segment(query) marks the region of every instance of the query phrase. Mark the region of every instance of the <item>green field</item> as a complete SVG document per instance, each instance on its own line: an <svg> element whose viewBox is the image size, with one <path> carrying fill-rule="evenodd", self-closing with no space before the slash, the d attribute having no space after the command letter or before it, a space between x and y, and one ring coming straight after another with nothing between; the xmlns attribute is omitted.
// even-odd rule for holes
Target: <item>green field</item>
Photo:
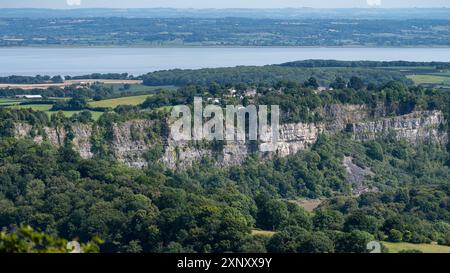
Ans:
<svg viewBox="0 0 450 273"><path fill-rule="evenodd" d="M261 235L272 236L277 232L272 231L262 230L255 230L257 229L251 231L252 236L253 235Z"/></svg>
<svg viewBox="0 0 450 273"><path fill-rule="evenodd" d="M97 101L93 101L89 103L90 106L95 107L110 108L114 108L120 105L138 105L143 103L147 97L152 96L150 95L143 95L139 96L135 96L123 97L112 99L103 100Z"/></svg>
<svg viewBox="0 0 450 273"><path fill-rule="evenodd" d="M19 109L32 109L38 111L49 111L52 107L54 105L50 104L29 104L25 105L12 105L8 107Z"/></svg>
<svg viewBox="0 0 450 273"><path fill-rule="evenodd" d="M23 102L23 100L13 99L0 99L0 106L6 106L18 104L22 102Z"/></svg>
<svg viewBox="0 0 450 273"><path fill-rule="evenodd" d="M23 99L5 98L0 98L0 106L11 106L18 105L24 103L29 103L31 104L35 103L36 105L39 104L34 102L39 101L41 100L31 100ZM56 101L67 100L71 98L51 97L53 98L48 98L49 100ZM25 107L28 108L30 107Z"/></svg>
<svg viewBox="0 0 450 273"><path fill-rule="evenodd" d="M424 253L450 253L450 247L446 246L443 246L435 244L420 244L404 243L400 243L382 242L383 245L388 249L390 253L397 253L403 250L418 250Z"/></svg>
<svg viewBox="0 0 450 273"><path fill-rule="evenodd" d="M47 113L50 116L58 112L49 110L53 107L52 106L51 104L30 104L28 105L13 105L7 106L11 108L22 109L32 109L36 111L43 111ZM103 112L94 111L90 111L94 120L98 120L99 118L103 113ZM83 112L81 111L60 111L63 112L66 117L70 117L78 113Z"/></svg>
<svg viewBox="0 0 450 273"><path fill-rule="evenodd" d="M428 75L422 74L420 75L407 75L406 77L414 81L415 84L444 84L450 80L450 77L444 76L432 75Z"/></svg>

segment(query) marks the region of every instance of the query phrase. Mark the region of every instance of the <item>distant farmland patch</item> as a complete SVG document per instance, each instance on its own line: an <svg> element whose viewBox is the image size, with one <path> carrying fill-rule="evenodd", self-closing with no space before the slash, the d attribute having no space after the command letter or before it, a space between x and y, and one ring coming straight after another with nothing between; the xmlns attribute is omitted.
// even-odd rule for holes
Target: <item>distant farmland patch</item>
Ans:
<svg viewBox="0 0 450 273"><path fill-rule="evenodd" d="M22 105L16 105L10 106L11 108L22 109L32 109L36 111L49 111L52 107L54 105L50 104L24 104Z"/></svg>
<svg viewBox="0 0 450 273"><path fill-rule="evenodd" d="M120 105L138 105L143 103L146 99L146 98L152 96L150 95L141 95L139 96L135 96L123 97L112 99L103 100L90 102L89 104L91 107L110 108L114 108Z"/></svg>
<svg viewBox="0 0 450 273"><path fill-rule="evenodd" d="M0 99L0 106L6 106L18 104L24 101L22 100L14 99L10 99L4 98L6 99Z"/></svg>
<svg viewBox="0 0 450 273"><path fill-rule="evenodd" d="M450 77L446 76L434 75L409 75L406 77L414 81L415 84L444 84L447 80L447 82L450 81Z"/></svg>

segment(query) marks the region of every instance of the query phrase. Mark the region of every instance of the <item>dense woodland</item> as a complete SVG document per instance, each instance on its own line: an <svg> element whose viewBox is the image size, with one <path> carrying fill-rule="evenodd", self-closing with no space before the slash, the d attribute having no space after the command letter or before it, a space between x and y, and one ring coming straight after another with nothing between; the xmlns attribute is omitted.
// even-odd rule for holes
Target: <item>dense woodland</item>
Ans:
<svg viewBox="0 0 450 273"><path fill-rule="evenodd" d="M366 243L374 238L398 242L429 243L435 240L442 244L449 244L450 216L448 204L449 186L448 162L443 162L447 153L425 146L417 151L401 143L382 144L383 161L370 158L370 145L357 144L349 149L334 139L322 139L309 152L263 164L251 159L246 164L226 170L218 169L206 163L183 172L171 172L156 164L144 170L134 170L109 160L82 160L68 146L58 150L47 145L37 145L29 141L3 138L0 149L2 161L0 225L7 227L16 224L26 223L40 230L66 238L78 238L85 243L95 236L103 239L101 250L107 252L222 252L226 251L241 252L364 252ZM380 172L377 181L381 186L391 179L398 179L382 193L368 193L356 198L337 192L348 190L341 161L343 153L361 150L352 154ZM295 204L285 201L287 197L310 196L311 197L326 196L330 197L314 214L308 213ZM273 237L251 236L249 231L255 228L278 231ZM396 150L404 146L406 158L400 159ZM391 172L402 172L393 176ZM425 157L430 161L419 160Z"/></svg>
<svg viewBox="0 0 450 273"><path fill-rule="evenodd" d="M63 82L63 78L60 76L53 76L55 77L38 75L36 76L14 76L0 77L0 83L15 84L28 84L47 83L58 83Z"/></svg>
<svg viewBox="0 0 450 273"><path fill-rule="evenodd" d="M164 122L166 113L157 109L167 106L192 103L194 96L220 97L223 104L231 103L280 104L283 122L316 122L323 118L317 110L327 105L339 103L365 104L374 108L383 104L388 116L400 115L416 110L442 110L449 121L450 96L447 91L426 89L393 80L395 73L383 83L365 74L340 77L332 73L326 76L334 90L316 91L321 79L308 76L300 74L301 81L259 81L259 75L245 82L233 85L234 76L224 76L226 82L188 84L175 91L157 91L140 106L121 106L108 111L95 123L86 111L71 118L55 113L50 119L46 113L24 109L0 108L0 226L7 229L0 236L0 251L11 251L11 231L25 238L33 231L24 226L28 224L52 242L47 251L56 251L61 245L60 237L69 240L76 238L86 244L87 251L96 251L96 245L104 252L367 252L366 243L372 240L450 245L450 146L427 143L410 144L390 137L368 142L355 142L344 133L334 136L323 135L309 150L287 157L263 162L252 156L242 165L226 168L215 167L213 159L206 159L185 170L169 170L155 160L158 151L149 156L149 166L141 170L129 168L115 160L107 151L112 123L137 118L147 118L156 121L152 137L159 138L168 132ZM96 124L99 133L93 144L97 152L93 160L85 160L72 150L70 140L58 149L45 142L41 146L28 139L14 139L14 122L28 122L40 131L45 126L62 125L69 129L73 122ZM345 156L351 156L358 166L371 169L376 174L366 182L380 190L353 197L342 161ZM320 198L324 202L313 212L308 212L293 202L300 198ZM73 97L64 107L83 107L83 97ZM245 97L245 91L255 87L260 95L255 98ZM274 235L252 235L251 230L275 231ZM15 251L35 251L23 245ZM97 90L86 91L87 97L93 97ZM237 97L229 96L229 90L235 88ZM239 75L241 68L237 68L229 74ZM70 96L71 89L57 91ZM204 73L200 70L185 73ZM449 130L446 123L441 130Z"/></svg>
<svg viewBox="0 0 450 273"><path fill-rule="evenodd" d="M412 83L400 73L396 71L386 71L381 69L359 68L332 68L328 67L322 68L308 68L288 66L275 66L267 66L259 67L245 66L234 68L223 68L190 70L173 70L152 72L142 76L145 84L150 86L167 85L183 85L187 84L208 85L213 83L224 84L251 84L262 83L275 84L281 80L302 83L311 77L315 77L320 85L327 86L334 81L336 77L340 77L348 79L353 76L361 77L366 84L371 83L383 83L394 80L406 83Z"/></svg>
<svg viewBox="0 0 450 273"><path fill-rule="evenodd" d="M370 146L359 144L356 148L363 153L353 153L370 166L379 167L378 183L382 185L391 179L401 180L381 193L369 193L356 198L336 192L348 190L341 161L344 151L351 152L333 139L323 139L308 152L264 164L251 159L242 166L223 170L204 164L187 171L174 173L155 165L143 171L130 169L108 160L81 160L68 146L57 150L47 145L37 145L31 142L3 139L0 150L2 158L1 189L2 195L0 224L7 227L16 224L26 223L49 234L57 234L65 238L77 238L86 242L97 236L104 240L100 250L108 252L137 252L144 251L167 252L221 252L225 251L242 252L364 252L366 243L374 238L398 242L429 243L435 240L442 244L449 244L449 172L441 151L425 147L417 152L405 144L392 143L382 151L383 161L367 156ZM297 205L286 201L285 197L332 196L313 214L306 212ZM256 228L278 231L273 237L251 236L249 230ZM397 147L405 147L406 159L398 159ZM417 160L427 156L431 161ZM391 172L402 172L393 176Z"/></svg>

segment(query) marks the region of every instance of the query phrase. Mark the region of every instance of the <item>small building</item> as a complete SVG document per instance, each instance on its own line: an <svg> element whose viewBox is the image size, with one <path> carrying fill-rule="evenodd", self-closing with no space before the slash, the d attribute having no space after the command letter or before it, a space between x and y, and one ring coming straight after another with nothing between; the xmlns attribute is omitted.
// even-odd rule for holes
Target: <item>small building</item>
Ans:
<svg viewBox="0 0 450 273"><path fill-rule="evenodd" d="M220 99L216 98L207 98L207 101L210 103L216 104L220 104Z"/></svg>
<svg viewBox="0 0 450 273"><path fill-rule="evenodd" d="M320 92L329 91L333 91L333 88L329 87L320 86L315 90L320 93Z"/></svg>
<svg viewBox="0 0 450 273"><path fill-rule="evenodd" d="M42 95L16 95L16 98L31 99L41 99L43 98Z"/></svg>
<svg viewBox="0 0 450 273"><path fill-rule="evenodd" d="M236 89L230 88L232 89L228 89L229 94L224 96L228 97L236 97L237 91Z"/></svg>
<svg viewBox="0 0 450 273"><path fill-rule="evenodd" d="M248 97L255 97L257 94L257 90L255 89L247 89L245 93L245 96Z"/></svg>

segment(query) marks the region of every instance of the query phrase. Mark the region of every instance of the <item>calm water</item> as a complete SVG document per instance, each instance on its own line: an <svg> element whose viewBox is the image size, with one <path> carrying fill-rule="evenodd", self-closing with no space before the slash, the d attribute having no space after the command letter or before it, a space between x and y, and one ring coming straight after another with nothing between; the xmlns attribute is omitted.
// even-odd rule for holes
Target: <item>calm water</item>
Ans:
<svg viewBox="0 0 450 273"><path fill-rule="evenodd" d="M0 75L79 75L94 73L127 72L131 74L138 75L153 71L179 68L184 69L210 68L217 67L230 67L240 65L259 65L276 64L290 61L310 59L364 60L383 60L428 61L445 61L450 62L450 48L0 48Z"/></svg>

